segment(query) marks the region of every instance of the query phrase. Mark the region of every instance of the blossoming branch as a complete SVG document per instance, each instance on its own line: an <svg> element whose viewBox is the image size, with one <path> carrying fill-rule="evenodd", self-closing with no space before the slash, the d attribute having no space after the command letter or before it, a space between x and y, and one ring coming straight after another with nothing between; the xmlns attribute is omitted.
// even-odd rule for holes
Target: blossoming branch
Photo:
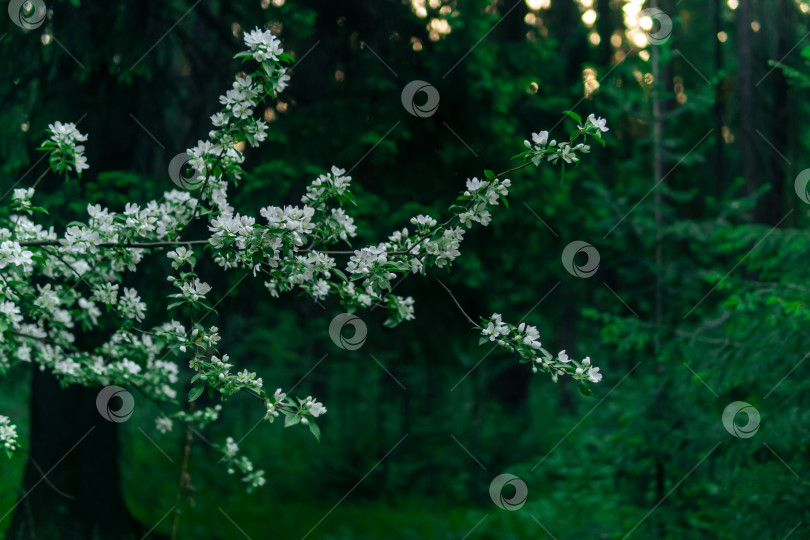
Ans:
<svg viewBox="0 0 810 540"><path fill-rule="evenodd" d="M235 55L254 70L239 75L219 101L223 108L211 116L212 128L207 137L188 150L191 191L172 190L145 204L127 203L121 213L88 204L86 221L69 223L62 234L37 224L33 214L46 211L34 205L35 188L14 190L10 215L0 233L0 376L17 364L34 362L55 374L62 384L117 385L135 389L159 406L156 428L164 433L173 429L175 420L196 431L219 418L220 406L185 411L178 396L182 365L171 358L183 358L192 375L187 401L195 401L205 393L224 400L242 391L259 400L269 423L282 416L286 427L303 424L320 440L317 419L328 411L315 397L290 397L280 387L270 393L261 376L239 367L221 350L219 329L201 322L213 310L208 297L212 289L194 270L206 247L215 263L225 270L242 268L262 279L271 297L296 290L318 301L333 297L349 312L377 305L388 309L387 327L415 318L414 298L392 294L393 278L449 266L460 256L465 233L475 225L487 226L500 202L507 206L511 181L504 175L532 164L579 164L579 155L591 150L584 142L589 136L604 145L605 121L592 115L583 122L575 112L566 112L580 124L568 142L549 141L548 131L532 134L518 166L498 175L487 169L482 178L469 178L444 219L420 214L380 243L343 251L329 248L341 242L351 245L358 232L349 208L356 203L346 171L335 166L308 185L300 205L262 207L258 218L238 212L229 202L228 190L243 178L241 143L256 148L267 138L267 124L252 115L259 105L283 92L289 81L287 66L293 59L270 32L256 29L244 35L247 50ZM528 325L511 326L497 314L475 326L484 341L493 341L532 365L532 370L548 372L554 381L566 374L583 384L600 382L601 375L588 358L575 363L562 351L555 358L540 346L538 329ZM147 306L136 289L122 285L124 274L135 271L149 250L165 248L173 273L166 278L175 287L167 307L173 316L147 330L139 327L149 313L164 313L164 308ZM80 174L89 167L81 143L88 139L74 124L57 122L49 126L50 137L40 148L49 154L50 170L58 174ZM229 437L224 444L209 443L222 454L230 472L240 471L250 490L264 484L264 477ZM106 341L91 351L77 348L77 332L110 328ZM19 446L15 428L7 417L0 416L0 442L9 453ZM196 219L206 219L210 236L200 239L184 239L186 226Z"/></svg>

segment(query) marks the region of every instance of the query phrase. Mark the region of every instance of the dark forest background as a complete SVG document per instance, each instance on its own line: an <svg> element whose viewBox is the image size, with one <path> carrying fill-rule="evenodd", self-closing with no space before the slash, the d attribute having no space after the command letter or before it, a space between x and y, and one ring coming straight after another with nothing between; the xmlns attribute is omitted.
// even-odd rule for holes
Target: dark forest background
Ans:
<svg viewBox="0 0 810 540"><path fill-rule="evenodd" d="M388 330L382 310L360 313L369 328L367 343L357 351L342 351L329 340L328 323L342 308L289 296L273 300L260 281L203 262L200 271L215 288L224 347L236 364L258 372L269 386L290 387L307 374L296 393L317 395L328 406L320 445L307 432L262 424L253 401L236 397L208 432L212 439L249 434L240 445L268 475L268 485L249 496L203 444L193 444L189 463L193 495L176 498L184 432L161 435L154 428L155 407L140 401L130 422L101 426L40 484L36 483L97 419L94 388L61 390L48 374L18 368L0 381L0 411L19 422L23 442L41 458L33 463L25 451L0 463L0 528L10 538L170 538L173 507L181 508L178 539L265 538L374 539L517 538L796 539L810 535L809 365L808 192L794 189L796 176L810 165L808 3L791 0L660 0L657 5L674 24L663 44L649 45L631 19L640 4L612 0L432 0L70 1L49 0L47 22L27 32L0 15L0 192L32 184L46 165L35 150L51 121L80 122L91 167L79 182L43 181L38 200L57 229L84 215L88 201L116 209L175 188L166 172L170 159L205 137L220 94L231 85L243 32L258 26L273 29L297 59L289 89L264 114L269 123L267 143L247 153L245 181L230 193L235 208L256 215L261 206L297 203L308 182L332 165L352 170L361 243L377 242L421 212L440 216L469 177L507 169L531 132L556 126L558 139L575 128L570 119L558 125L565 109L608 118L607 148L595 147L577 169L529 168L514 173L511 209L499 207L489 228L472 230L451 273L437 273L468 314L536 324L545 347L592 359L605 375L588 398L567 380L556 385L507 354L482 346L450 297L431 276L408 278L396 292L416 298L416 320ZM168 291L165 256L156 253L133 279L158 320ZM401 106L400 91L414 79L430 82L440 92L440 109L430 118L413 117ZM528 501L518 512L499 510L488 497L490 481L508 471L528 485ZM600 253L600 270L591 278L575 278L561 264L562 249L575 239L591 243ZM724 408L738 400L758 409L762 426L752 438L735 438L720 423Z"/></svg>

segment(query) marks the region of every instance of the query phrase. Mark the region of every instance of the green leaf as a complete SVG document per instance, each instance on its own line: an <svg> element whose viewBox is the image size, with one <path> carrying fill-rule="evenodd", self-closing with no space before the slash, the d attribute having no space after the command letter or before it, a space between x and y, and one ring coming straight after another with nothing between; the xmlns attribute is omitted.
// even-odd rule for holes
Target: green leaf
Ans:
<svg viewBox="0 0 810 540"><path fill-rule="evenodd" d="M315 437L318 442L320 443L321 432L320 431L319 427L312 421L310 421L308 425L311 432Z"/></svg>
<svg viewBox="0 0 810 540"><path fill-rule="evenodd" d="M349 281L348 277L346 276L344 272L336 268L334 268L330 271L332 271L338 275L344 282L348 283Z"/></svg>
<svg viewBox="0 0 810 540"><path fill-rule="evenodd" d="M393 328L399 325L400 321L398 321L395 319L391 317L390 317L383 322L384 327Z"/></svg>
<svg viewBox="0 0 810 540"><path fill-rule="evenodd" d="M301 418L302 417L297 414L286 414L284 425L285 427L289 427L297 424L301 422Z"/></svg>
<svg viewBox="0 0 810 540"><path fill-rule="evenodd" d="M586 383L581 381L579 385L580 392L584 395L587 396L593 396L593 392L589 386Z"/></svg>
<svg viewBox="0 0 810 540"><path fill-rule="evenodd" d="M506 208L509 209L509 203L507 199L502 195L499 195L500 198L503 202Z"/></svg>
<svg viewBox="0 0 810 540"><path fill-rule="evenodd" d="M579 123L583 122L582 121L582 118L576 113L572 111L568 110L562 112Z"/></svg>
<svg viewBox="0 0 810 540"><path fill-rule="evenodd" d="M485 177L490 180L492 180L494 177L495 176L493 171L491 170L484 170Z"/></svg>
<svg viewBox="0 0 810 540"><path fill-rule="evenodd" d="M482 337L480 338L479 339L479 343L478 341L479 346L484 344L490 341L488 337Z"/></svg>
<svg viewBox="0 0 810 540"><path fill-rule="evenodd" d="M201 396L205 389L205 384L192 387L189 391L188 398L189 396L189 402L192 402L196 400Z"/></svg>

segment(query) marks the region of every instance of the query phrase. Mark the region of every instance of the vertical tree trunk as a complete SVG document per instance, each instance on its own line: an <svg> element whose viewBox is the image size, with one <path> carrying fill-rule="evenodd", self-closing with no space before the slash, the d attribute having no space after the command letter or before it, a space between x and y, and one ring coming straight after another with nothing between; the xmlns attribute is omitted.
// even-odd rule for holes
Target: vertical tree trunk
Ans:
<svg viewBox="0 0 810 540"><path fill-rule="evenodd" d="M655 319L658 329L663 328L664 300L663 266L664 248L662 234L664 215L663 181L664 175L663 137L666 111L666 104L661 95L672 78L667 64L662 64L660 50L663 45L652 45L651 58L653 80L652 103L653 185L655 190L654 199L655 234ZM666 452L659 449L655 454L655 485L656 501L662 501L665 496L667 471ZM661 422L664 416L664 407L668 400L666 386L662 386L656 397L653 414L656 422ZM654 338L655 357L660 356L662 337L659 329ZM675 17L674 7L670 5L661 6L658 0L653 0L652 7L661 9ZM666 535L666 524L662 521L658 521L657 536L663 539ZM663 379L666 367L663 363L659 363L656 370Z"/></svg>
<svg viewBox="0 0 810 540"><path fill-rule="evenodd" d="M756 158L757 142L758 136L755 131L754 90L752 76L752 30L751 26L752 18L752 0L740 0L736 11L738 72L737 84L739 96L740 133L736 138L739 148L743 176L747 194L753 193L758 188Z"/></svg>
<svg viewBox="0 0 810 540"><path fill-rule="evenodd" d="M131 516L124 500L119 466L120 450L118 425L104 419L97 410L95 402L99 389L74 385L63 389L51 372L35 369L31 382L29 459L25 470L22 489L24 496L16 507L8 539L118 539L140 538L148 531ZM87 152L93 163L81 186L97 180L98 171L120 170L139 160L145 163L142 147L132 144L132 137L122 136L121 125L128 117L126 111L132 111L138 118L147 119L154 108L143 96L160 95L140 81L132 85L113 86L113 80L97 58L81 56L90 74L82 80L75 78L75 64L57 63L52 87L61 89L59 108L71 115L77 110L89 111L80 128L88 133ZM82 19L88 13L79 13L77 7L57 11L61 24L85 25L91 30L88 39L95 43L107 43L110 39L110 26L102 22L108 15L102 9L91 12L98 22L92 24ZM78 332L76 346L81 350L92 350L97 344L97 337ZM147 27L149 20L140 16L139 7L133 4L125 16ZM58 215L62 223L84 217L68 215L63 212Z"/></svg>
<svg viewBox="0 0 810 540"><path fill-rule="evenodd" d="M769 142L775 147L775 151L766 144L762 149L766 152L767 159L763 161L767 168L764 180L771 184L771 190L762 196L756 209L756 222L774 225L785 215L785 196L787 185L786 179L789 172L788 153L787 149L789 144L788 134L792 132L788 104L788 83L781 70L775 69L770 72L757 89L763 97L770 87L772 104L772 112L768 117L767 131ZM790 3L784 0L775 0L773 7L777 16L772 18L773 58L778 61L784 57L795 42L786 38L785 23L794 21L798 15Z"/></svg>
<svg viewBox="0 0 810 540"><path fill-rule="evenodd" d="M715 138L714 167L716 180L715 185L715 195L718 199L722 197L726 189L724 154L724 139L722 135L723 125L724 95L724 83L725 77L718 79L715 87L714 120ZM712 5L713 32L715 36L722 31L722 21L721 17L723 0L713 0ZM723 58L722 43L714 37L714 54L715 72L719 74L723 68Z"/></svg>
<svg viewBox="0 0 810 540"><path fill-rule="evenodd" d="M113 540L139 538L147 532L128 512L122 495L119 462L118 425L103 419L96 409L95 400L99 389L73 386L63 390L53 375L34 368L32 381L30 450L22 487L23 493L14 512L11 526L7 532L7 539L92 539Z"/></svg>

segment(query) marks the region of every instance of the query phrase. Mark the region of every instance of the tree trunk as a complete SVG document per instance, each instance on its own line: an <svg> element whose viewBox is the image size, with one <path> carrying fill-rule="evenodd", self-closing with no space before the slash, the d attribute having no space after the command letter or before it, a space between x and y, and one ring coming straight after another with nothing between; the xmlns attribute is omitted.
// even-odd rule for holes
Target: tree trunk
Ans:
<svg viewBox="0 0 810 540"><path fill-rule="evenodd" d="M756 162L757 142L759 138L755 131L753 84L752 75L752 30L751 26L752 18L752 9L751 0L740 0L736 11L737 33L738 78L740 127L740 132L737 138L742 167L742 173L745 183L746 193L750 195L757 189L759 183L757 179Z"/></svg>
<svg viewBox="0 0 810 540"><path fill-rule="evenodd" d="M715 195L718 200L724 195L726 188L724 153L723 121L725 77L719 78L715 87L714 120L715 137L714 162L714 167L716 179L715 186ZM716 37L722 30L722 18L723 0L713 0L712 7L713 32L715 72L719 73L724 69L722 44Z"/></svg>
<svg viewBox="0 0 810 540"><path fill-rule="evenodd" d="M768 126L767 130L769 142L774 146L775 151L766 144L760 147L767 157L764 161L767 168L765 178L771 185L771 190L763 195L756 208L756 222L775 226L785 215L786 193L790 191L786 182L790 169L790 164L786 155L789 144L788 134L801 131L792 126L788 102L789 96L787 80L781 70L773 69L762 82L758 89L764 99L769 86L771 91L772 112L768 117ZM772 38L774 42L773 57L778 60L786 55L795 42L790 42L789 34L784 25L784 21L793 22L797 14L790 4L784 0L777 0L772 7L779 16L773 18Z"/></svg>
<svg viewBox="0 0 810 540"><path fill-rule="evenodd" d="M84 539L116 540L142 537L147 531L127 510L122 493L119 459L118 425L106 420L97 412L95 401L99 389L74 386L62 389L53 374L34 369L30 404L31 420L30 453L24 476L21 499L17 503L7 537L11 540L59 538L63 540Z"/></svg>

